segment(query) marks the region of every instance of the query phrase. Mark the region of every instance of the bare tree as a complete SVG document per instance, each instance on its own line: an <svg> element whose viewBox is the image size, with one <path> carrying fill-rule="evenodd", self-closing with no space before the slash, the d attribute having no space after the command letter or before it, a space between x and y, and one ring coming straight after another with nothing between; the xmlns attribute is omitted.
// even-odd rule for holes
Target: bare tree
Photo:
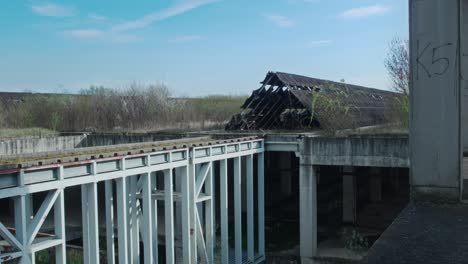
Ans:
<svg viewBox="0 0 468 264"><path fill-rule="evenodd" d="M409 113L410 109L409 92L410 65L409 56L409 41L399 38L395 38L390 42L388 53L384 63L393 84L393 89L402 95L395 98L392 106L392 110L388 113L389 122L394 124L406 130L409 126Z"/></svg>
<svg viewBox="0 0 468 264"><path fill-rule="evenodd" d="M390 43L389 47L389 51L386 58L384 63L387 70L393 83L393 88L398 92L408 95L409 93L409 79L410 73L409 50L409 41L398 38L394 38Z"/></svg>

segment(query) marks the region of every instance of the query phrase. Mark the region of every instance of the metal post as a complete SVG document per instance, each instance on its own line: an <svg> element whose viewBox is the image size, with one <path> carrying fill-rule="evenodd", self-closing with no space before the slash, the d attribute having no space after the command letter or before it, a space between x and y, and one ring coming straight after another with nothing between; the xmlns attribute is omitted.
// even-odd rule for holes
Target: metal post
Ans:
<svg viewBox="0 0 468 264"><path fill-rule="evenodd" d="M228 190L227 167L227 159L225 159L220 161L220 204L221 238L221 264L228 264L229 260L228 251L229 246L228 239Z"/></svg>
<svg viewBox="0 0 468 264"><path fill-rule="evenodd" d="M152 237L153 243L152 241L153 251L153 263L157 264L158 262L158 256L159 252L158 247L158 215L157 210L158 212L157 203L158 205L157 199L153 199L152 204L151 202L152 218L153 218L152 225ZM151 174L152 179L151 184L152 188L152 192L156 192L157 190L157 176L155 171L152 176Z"/></svg>
<svg viewBox="0 0 468 264"><path fill-rule="evenodd" d="M265 204L264 199L265 201L264 190L264 158L265 154L262 152L257 155L258 168L258 226L259 256L265 256Z"/></svg>
<svg viewBox="0 0 468 264"><path fill-rule="evenodd" d="M191 264L190 236L190 212L189 189L189 181L188 172L189 166L185 166L187 167L180 168L180 173L179 180L181 183L182 200L181 203L182 204L181 213L182 240L183 246L183 262L186 264Z"/></svg>
<svg viewBox="0 0 468 264"><path fill-rule="evenodd" d="M152 202L151 201L152 197L151 186L151 173L147 173L142 175L142 196L143 218L143 222L141 227L142 229L143 240L144 252L144 263L152 263L153 259L152 252L153 248L152 243L152 217L151 206Z"/></svg>
<svg viewBox="0 0 468 264"><path fill-rule="evenodd" d="M132 263L137 264L135 263L139 263L139 243L138 220L138 211L136 195L137 193L137 185L138 177L136 176L132 176L131 178L130 176L130 181L131 209L130 214L131 212L131 221L130 230L131 234L130 238L131 244L131 255Z"/></svg>
<svg viewBox="0 0 468 264"><path fill-rule="evenodd" d="M83 249L84 263L90 263L89 246L89 224L88 219L89 221L88 214L88 185L84 184L82 185L81 186L81 194L82 216L82 233Z"/></svg>
<svg viewBox="0 0 468 264"><path fill-rule="evenodd" d="M89 216L88 223L89 235L88 239L89 239L88 243L89 249L89 257L90 263L94 264L98 264L100 259L99 252L99 232L98 209L97 187L97 183L90 183L87 188L88 194L87 192L88 198L88 218Z"/></svg>
<svg viewBox="0 0 468 264"><path fill-rule="evenodd" d="M28 218L27 216L29 215L26 210L27 206L26 204L28 199L24 196L14 197L15 209L15 220L16 236L17 240L21 243L23 248L22 251L21 264L29 264L34 263L34 255L29 253L29 248L30 246L28 242L27 228Z"/></svg>
<svg viewBox="0 0 468 264"><path fill-rule="evenodd" d="M56 261L57 264L66 264L66 248L65 225L65 214L64 203L65 205L64 196L64 188L60 193L55 203L54 208L54 228L56 238L63 240L61 244L55 247ZM63 179L63 167L61 166L58 170L58 177L60 180Z"/></svg>
<svg viewBox="0 0 468 264"><path fill-rule="evenodd" d="M234 160L234 194L235 226L235 264L242 264L242 212L241 205L242 207L241 190L241 157L235 157Z"/></svg>
<svg viewBox="0 0 468 264"><path fill-rule="evenodd" d="M107 263L111 264L115 264L115 256L114 233L114 212L113 189L113 180L109 180L105 182L105 197L106 229L106 236L107 258Z"/></svg>
<svg viewBox="0 0 468 264"><path fill-rule="evenodd" d="M116 180L117 200L117 209L118 231L118 254L119 264L124 264L128 263L128 255L127 246L128 248L127 237L127 190L126 177L120 178Z"/></svg>
<svg viewBox="0 0 468 264"><path fill-rule="evenodd" d="M195 196L196 188L196 183L195 185L196 177L196 165L191 163L189 166L189 186L190 208L190 229L191 239L190 243L191 261L193 263L197 263L197 237L196 230L197 226L196 224L197 214L196 205L197 207L196 200L196 194Z"/></svg>
<svg viewBox="0 0 468 264"><path fill-rule="evenodd" d="M182 204L178 202L176 202L174 206L174 232L175 238L178 242L182 240L182 229L181 225L182 225L181 219L182 209ZM183 173L184 167L177 167L179 168L175 168L174 187L175 192L181 193L181 186L183 179L182 180L181 176ZM176 252L176 255L182 253L180 252Z"/></svg>
<svg viewBox="0 0 468 264"><path fill-rule="evenodd" d="M164 181L165 207L165 226L166 248L166 263L171 264L175 264L174 255L174 234L173 211L173 181L172 168L164 171Z"/></svg>
<svg viewBox="0 0 468 264"><path fill-rule="evenodd" d="M206 246L208 261L209 263L213 263L214 251L214 241L213 218L213 179L213 165L210 161L209 169L207 177L205 181L205 193L207 196L211 196L211 199L205 201L205 232Z"/></svg>
<svg viewBox="0 0 468 264"><path fill-rule="evenodd" d="M247 199L247 256L249 262L253 262L255 257L254 252L254 196L254 192L253 169L253 155L247 155L246 158L246 177Z"/></svg>

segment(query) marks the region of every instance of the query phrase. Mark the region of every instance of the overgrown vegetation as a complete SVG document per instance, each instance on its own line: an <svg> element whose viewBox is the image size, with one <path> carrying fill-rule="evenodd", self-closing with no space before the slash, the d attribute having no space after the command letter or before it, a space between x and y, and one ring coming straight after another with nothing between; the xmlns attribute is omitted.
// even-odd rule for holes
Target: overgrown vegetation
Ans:
<svg viewBox="0 0 468 264"><path fill-rule="evenodd" d="M344 228L342 231L342 239L345 244L345 247L350 250L357 252L361 252L366 251L369 247L370 246L367 238L366 238L360 233L355 229L351 228Z"/></svg>
<svg viewBox="0 0 468 264"><path fill-rule="evenodd" d="M58 134L56 131L49 130L49 129L40 128L36 128L31 128L11 129L10 128L4 129L0 128L0 138L22 137L25 136L35 136L39 137L54 136Z"/></svg>
<svg viewBox="0 0 468 264"><path fill-rule="evenodd" d="M322 92L316 91L311 93L311 106L310 113L311 111L310 127L315 120L318 114L327 118L321 118L320 124L318 124L323 132L327 135L334 135L337 131L345 129L351 129L356 127L356 123L351 113L356 108L351 104L344 102L341 96L346 96L346 94L335 87L333 83L327 83L325 87L316 87L320 90L327 90L327 95L320 93ZM330 96L330 94L340 94L340 96Z"/></svg>
<svg viewBox="0 0 468 264"><path fill-rule="evenodd" d="M168 130L181 130L221 128L228 119L238 111L245 97L239 96L213 96L198 98L173 98L168 87L161 85L151 85L145 86L134 84L126 89L119 90L102 87L93 87L83 90L77 95L27 95L19 104L0 106L0 128L23 128L38 127L58 131L145 131Z"/></svg>
<svg viewBox="0 0 468 264"><path fill-rule="evenodd" d="M52 250L48 250L46 249L35 253L35 262L38 264L44 264L55 263L55 252ZM79 264L84 263L83 252L80 250L72 248L67 248L66 255L67 263L72 264Z"/></svg>
<svg viewBox="0 0 468 264"><path fill-rule="evenodd" d="M392 122L398 127L407 129L409 126L409 113L410 109L409 90L410 70L409 49L409 41L398 38L394 38L390 43L389 47L389 51L384 63L393 85L393 89L403 95L396 99L392 108L393 110L390 116Z"/></svg>

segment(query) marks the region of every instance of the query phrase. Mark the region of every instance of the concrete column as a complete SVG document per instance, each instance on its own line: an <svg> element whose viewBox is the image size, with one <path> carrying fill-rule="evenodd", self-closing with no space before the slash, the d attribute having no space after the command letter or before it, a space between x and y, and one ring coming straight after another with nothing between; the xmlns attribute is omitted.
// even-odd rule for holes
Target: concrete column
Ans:
<svg viewBox="0 0 468 264"><path fill-rule="evenodd" d="M370 193L370 201L373 202L378 202L382 201L382 175L380 174L380 170L377 168L371 168L370 185L369 183Z"/></svg>
<svg viewBox="0 0 468 264"><path fill-rule="evenodd" d="M292 180L291 159L291 154L288 152L284 152L282 153L277 153L280 157L279 163L281 176L280 174L281 184L281 193L283 197L287 197L292 195Z"/></svg>
<svg viewBox="0 0 468 264"><path fill-rule="evenodd" d="M315 169L305 158L301 156L300 167L300 184L299 188L300 192L300 249L301 263L306 264L313 263L312 257L316 256L317 250L317 183L316 179L317 177Z"/></svg>
<svg viewBox="0 0 468 264"><path fill-rule="evenodd" d="M354 175L354 171L353 167L344 167L343 170L343 222L348 223L356 223L356 196L357 192L356 187L356 176Z"/></svg>
<svg viewBox="0 0 468 264"><path fill-rule="evenodd" d="M463 132L461 133L461 84L466 77L461 70L460 61L465 60L466 56L460 46L463 41L460 36L460 7L462 0L410 0L410 32L411 78L410 92L411 110L410 145L412 198L420 200L459 200L461 184L461 161Z"/></svg>

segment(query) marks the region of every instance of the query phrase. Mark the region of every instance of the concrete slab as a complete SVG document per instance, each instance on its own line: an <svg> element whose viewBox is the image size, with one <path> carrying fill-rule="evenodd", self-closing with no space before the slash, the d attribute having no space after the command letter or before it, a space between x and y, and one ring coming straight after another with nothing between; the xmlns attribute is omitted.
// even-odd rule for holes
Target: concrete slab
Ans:
<svg viewBox="0 0 468 264"><path fill-rule="evenodd" d="M431 264L450 263L454 264L461 263L467 263L468 257L468 205L422 204L410 203L402 212L399 216L377 241L369 251L367 256L361 263L390 264L398 263L405 264L416 264L420 263Z"/></svg>

